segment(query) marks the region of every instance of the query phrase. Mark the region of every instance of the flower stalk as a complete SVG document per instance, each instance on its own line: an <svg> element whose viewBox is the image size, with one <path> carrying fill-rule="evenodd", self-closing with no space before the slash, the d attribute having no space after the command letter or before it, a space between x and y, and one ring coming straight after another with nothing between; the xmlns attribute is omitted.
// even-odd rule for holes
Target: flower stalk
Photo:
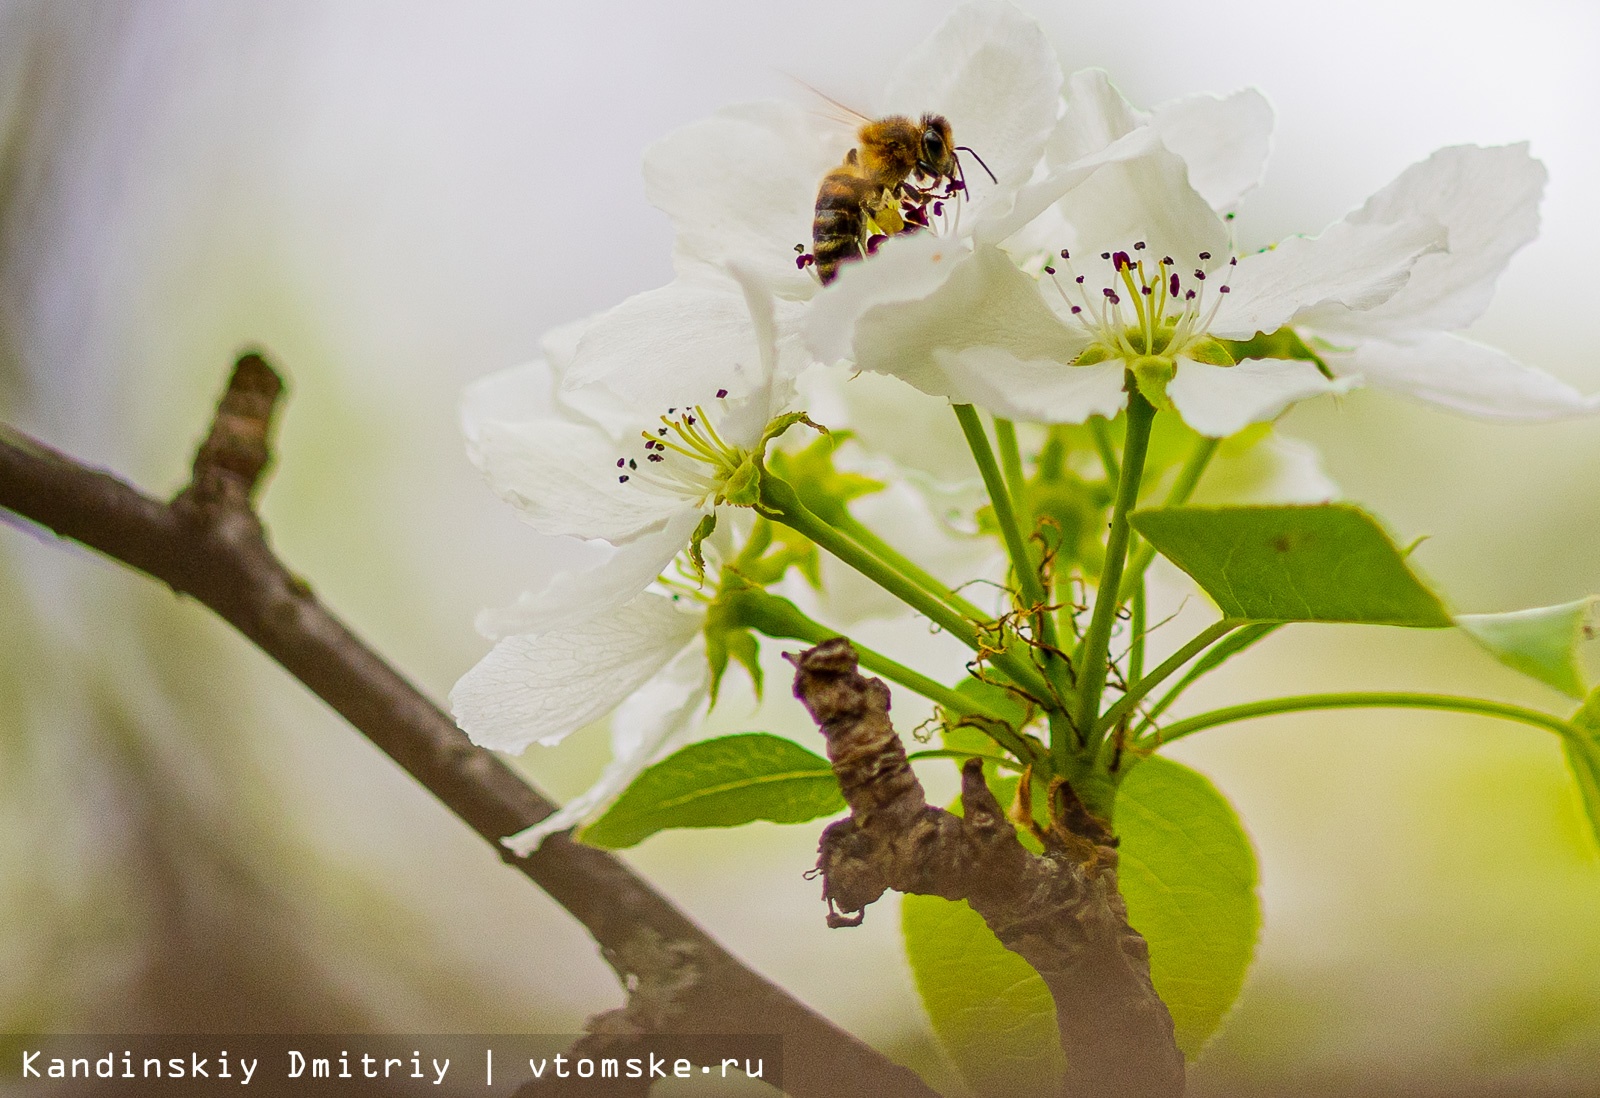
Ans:
<svg viewBox="0 0 1600 1098"><path fill-rule="evenodd" d="M1119 595L1127 554L1130 531L1128 516L1136 501L1156 409L1138 391L1130 373L1127 381L1129 389L1126 436L1117 489L1110 522L1105 563L1091 620L1081 645L1082 657L1075 662L1080 671L1076 726L1084 737L1083 752L1091 759L1098 754L1100 735L1096 730L1101 697L1106 680L1110 636L1120 604ZM1067 770L1071 746L1058 737L1052 737L1052 749L1060 769Z"/></svg>

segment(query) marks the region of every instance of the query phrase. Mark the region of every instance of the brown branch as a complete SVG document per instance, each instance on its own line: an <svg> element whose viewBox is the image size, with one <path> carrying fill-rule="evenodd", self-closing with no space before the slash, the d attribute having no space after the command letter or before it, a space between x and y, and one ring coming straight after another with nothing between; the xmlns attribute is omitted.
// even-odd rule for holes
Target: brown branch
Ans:
<svg viewBox="0 0 1600 1098"><path fill-rule="evenodd" d="M1073 830L1046 834L1046 854L1029 853L985 781L980 760L969 760L962 774L962 817L929 805L889 719L890 691L881 681L859 675L856 653L847 640L836 638L796 656L795 691L821 729L852 816L824 830L819 859L831 926L858 925L866 907L889 889L967 901L1003 943L1037 969L1053 994L1067 1067L1062 1094L1074 1098L1171 1098L1184 1092L1184 1060L1175 1043L1171 1016L1151 985L1147 944L1130 926L1116 880L1116 855L1102 824L1078 805L1068 786L1057 787Z"/></svg>
<svg viewBox="0 0 1600 1098"><path fill-rule="evenodd" d="M918 1077L812 1011L739 961L613 856L554 835L528 858L514 858L499 841L547 817L556 807L491 752L472 745L451 719L352 633L274 556L251 502L268 461L271 420L283 387L277 375L258 355L241 357L207 438L196 455L193 480L170 504L151 498L115 477L89 468L13 430L0 427L0 507L147 574L214 610L371 740L587 928L631 994L625 1018L637 1033L780 1034L784 1042L784 1086L794 1095L934 1095Z"/></svg>

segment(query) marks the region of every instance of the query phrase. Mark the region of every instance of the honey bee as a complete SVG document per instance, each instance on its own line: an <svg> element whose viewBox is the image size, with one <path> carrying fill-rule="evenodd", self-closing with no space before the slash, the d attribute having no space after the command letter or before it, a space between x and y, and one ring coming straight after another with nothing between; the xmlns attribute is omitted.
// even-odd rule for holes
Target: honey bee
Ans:
<svg viewBox="0 0 1600 1098"><path fill-rule="evenodd" d="M823 285L835 279L840 264L871 253L886 237L929 227L930 215L938 217L945 202L960 198L966 188L957 151L967 152L983 163L970 148L954 146L950 123L942 116L924 113L919 120L897 115L875 120L862 119L857 145L821 182L816 201L810 254L797 245L799 267L814 265Z"/></svg>

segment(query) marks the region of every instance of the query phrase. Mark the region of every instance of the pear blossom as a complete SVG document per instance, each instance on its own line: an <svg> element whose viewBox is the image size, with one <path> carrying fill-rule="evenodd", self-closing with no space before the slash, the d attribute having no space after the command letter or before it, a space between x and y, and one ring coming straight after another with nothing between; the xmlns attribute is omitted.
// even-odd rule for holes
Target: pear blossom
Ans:
<svg viewBox="0 0 1600 1098"><path fill-rule="evenodd" d="M680 273L736 262L761 275L781 298L805 300L820 288L815 274L796 265L796 245L808 250L819 183L855 143L854 125L831 121L792 103L760 103L733 107L669 135L645 153L646 196L672 220L676 233L675 260ZM1004 214L1035 172L1058 117L1063 74L1053 49L1038 25L1010 4L984 1L959 6L929 38L906 53L876 101L860 105L868 116L939 114L948 119L958 144L976 150L990 174L970 170L965 200L950 204L940 228L964 234Z"/></svg>
<svg viewBox="0 0 1600 1098"><path fill-rule="evenodd" d="M1533 237L1544 172L1523 147L1443 149L1315 239L1297 237L1250 256L1235 255L1228 209L1252 184L1257 147L1236 141L1212 156L1175 126L1131 110L1099 76L1074 78L1075 100L1051 141L1055 159L1075 158L1037 185L1047 196L1066 179L1065 192L1043 209L1024 192L1008 217L970 242L923 235L892 240L817 297L806 320L805 337L816 357L899 376L929 394L986 407L1001 417L1079 423L1093 415L1113 416L1126 404L1125 377L1131 371L1145 397L1177 411L1201 433L1219 437L1273 418L1298 400L1351 388L1370 373L1374 382L1456 410L1503 419L1543 419L1592 411L1596 401L1493 350L1445 333L1476 319L1511 253ZM1235 359L1223 341L1249 342L1292 325L1314 339L1317 354ZM1188 147L1187 157L1169 149L1167 141Z"/></svg>
<svg viewBox="0 0 1600 1098"><path fill-rule="evenodd" d="M626 551L611 554L574 596L574 585L552 581L540 599L578 598L595 610L618 606L646 587L692 540L703 519L752 483L759 450L794 396L793 378L779 366L771 300L751 276L738 271L719 282L685 279L634 298L566 335L559 380L543 406L507 394L538 388L549 367L540 363L491 377L469 390L465 410L469 454L494 488L540 533L608 543Z"/></svg>
<svg viewBox="0 0 1600 1098"><path fill-rule="evenodd" d="M1579 415L1600 409L1600 396L1586 397L1559 379L1520 363L1501 351L1454 334L1475 321L1489 304L1497 280L1513 254L1536 237L1546 170L1523 143L1494 148L1447 147L1409 168L1340 223L1358 227L1392 225L1407 218L1430 217L1448 230L1449 249L1419 257L1406 284L1379 306L1358 310L1330 302L1302 310L1291 320L1296 328L1314 334L1319 352L1335 374L1361 377L1363 381L1455 412L1493 420L1531 422Z"/></svg>

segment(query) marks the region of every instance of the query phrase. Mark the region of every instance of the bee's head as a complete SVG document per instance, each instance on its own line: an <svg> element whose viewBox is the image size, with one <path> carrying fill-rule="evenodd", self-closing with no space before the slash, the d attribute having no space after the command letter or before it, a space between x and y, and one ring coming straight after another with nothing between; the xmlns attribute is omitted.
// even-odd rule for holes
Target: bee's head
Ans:
<svg viewBox="0 0 1600 1098"><path fill-rule="evenodd" d="M957 170L951 127L947 120L940 115L924 114L920 121L921 141L916 165L919 173L925 176L940 177L953 177Z"/></svg>

